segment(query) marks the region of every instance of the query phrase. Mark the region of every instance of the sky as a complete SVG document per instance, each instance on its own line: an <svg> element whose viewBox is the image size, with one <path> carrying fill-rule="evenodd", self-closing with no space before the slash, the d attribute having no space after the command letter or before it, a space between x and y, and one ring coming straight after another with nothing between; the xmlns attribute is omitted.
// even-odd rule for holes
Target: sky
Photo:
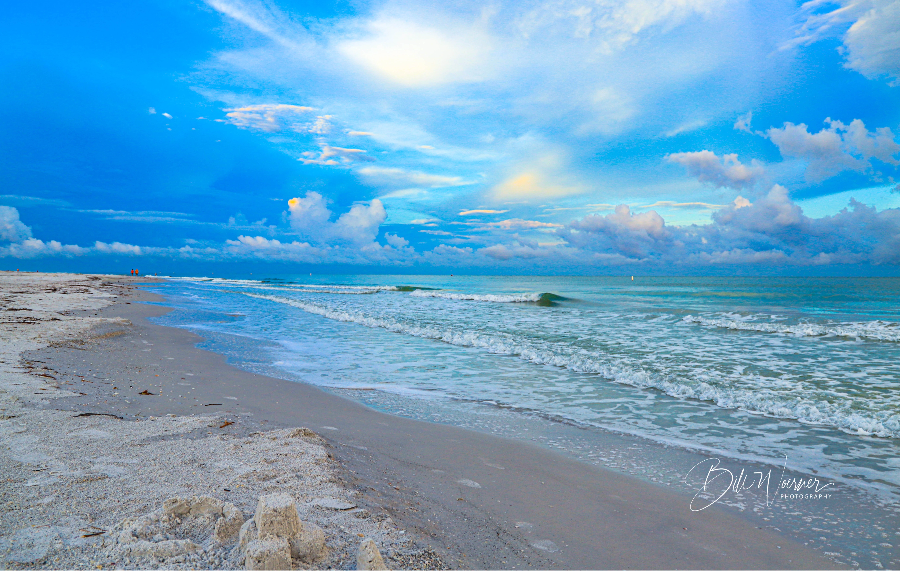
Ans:
<svg viewBox="0 0 900 571"><path fill-rule="evenodd" d="M0 268L52 270L196 274L216 271L583 274L900 275L900 0L786 2L770 0L353 1L151 0L144 2L17 2L6 7L0 25Z"/></svg>

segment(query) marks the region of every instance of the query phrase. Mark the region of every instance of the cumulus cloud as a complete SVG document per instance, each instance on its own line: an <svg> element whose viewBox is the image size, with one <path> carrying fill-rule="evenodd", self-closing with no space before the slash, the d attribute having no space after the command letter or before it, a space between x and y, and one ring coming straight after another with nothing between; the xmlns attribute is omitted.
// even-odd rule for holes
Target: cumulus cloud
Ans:
<svg viewBox="0 0 900 571"><path fill-rule="evenodd" d="M256 104L235 108L225 109L227 118L223 121L244 129L258 130L271 133L280 131L290 126L296 126L299 122L299 118L314 110L310 107L285 104ZM305 130L311 130L311 126Z"/></svg>
<svg viewBox="0 0 900 571"><path fill-rule="evenodd" d="M32 237L31 228L24 224L20 219L18 210L16 208L7 206L0 206L0 241L15 242L20 242Z"/></svg>
<svg viewBox="0 0 900 571"><path fill-rule="evenodd" d="M840 37L843 42L846 66L870 78L885 76L895 84L900 80L900 0L839 0L827 3L820 0L812 0L803 4L799 15L803 23L798 27L797 37L783 46L788 48L798 45L808 45L825 38ZM823 11L821 7L830 5L835 8Z"/></svg>
<svg viewBox="0 0 900 571"><path fill-rule="evenodd" d="M388 233L384 236L388 244L396 248L401 248L405 247L409 245L409 241L395 234Z"/></svg>
<svg viewBox="0 0 900 571"><path fill-rule="evenodd" d="M808 162L806 177L809 182L819 182L845 171L865 172L871 169L870 159L876 159L895 166L900 164L895 156L900 153L900 145L895 141L892 131L886 127L877 129L873 132L869 131L861 120L855 119L848 125L827 118L825 122L827 126L815 133L810 133L806 124L797 125L788 122L781 128L770 128L764 133L779 149L783 157L801 159Z"/></svg>
<svg viewBox="0 0 900 571"><path fill-rule="evenodd" d="M636 261L686 265L733 264L752 263L813 265L826 264L900 264L900 209L877 210L853 200L848 207L833 216L814 219L805 216L800 207L791 200L785 188L775 184L766 196L753 203L740 197L727 207L713 214L711 224L669 227L656 211L635 214L625 205L619 205L614 213L605 216L591 215L575 221L559 231L559 236L572 246L583 250L620 255Z"/></svg>
<svg viewBox="0 0 900 571"><path fill-rule="evenodd" d="M294 231L316 243L345 242L364 244L373 242L378 234L380 226L386 219L386 213L381 200L375 199L367 204L354 204L349 211L341 214L335 222L330 221L332 213L328 207L326 199L319 193L311 191L302 198L293 198L288 202L290 226Z"/></svg>
<svg viewBox="0 0 900 571"><path fill-rule="evenodd" d="M141 247L139 246L117 242L110 243L110 244L99 241L96 241L93 249L94 252L104 254L120 254L141 256L144 253Z"/></svg>
<svg viewBox="0 0 900 571"><path fill-rule="evenodd" d="M704 151L675 153L667 155L666 160L684 166L690 175L695 177L701 182L709 183L717 187L725 187L740 189L752 187L765 176L766 172L762 164L754 158L748 166L739 161L736 154L725 154L720 158L710 151Z"/></svg>

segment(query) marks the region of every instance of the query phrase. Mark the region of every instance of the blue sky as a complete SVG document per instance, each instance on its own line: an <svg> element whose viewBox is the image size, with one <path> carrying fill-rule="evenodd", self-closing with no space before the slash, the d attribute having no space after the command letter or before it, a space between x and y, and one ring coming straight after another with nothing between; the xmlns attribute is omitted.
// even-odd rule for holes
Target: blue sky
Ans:
<svg viewBox="0 0 900 571"><path fill-rule="evenodd" d="M71 3L16 4L8 7L0 26L0 254L4 268L119 270L133 266L184 273L213 267L334 270L580 273L898 273L900 246L900 1L811 2L678 0L500 2L276 2L210 0L199 2L91 3L91 10Z"/></svg>

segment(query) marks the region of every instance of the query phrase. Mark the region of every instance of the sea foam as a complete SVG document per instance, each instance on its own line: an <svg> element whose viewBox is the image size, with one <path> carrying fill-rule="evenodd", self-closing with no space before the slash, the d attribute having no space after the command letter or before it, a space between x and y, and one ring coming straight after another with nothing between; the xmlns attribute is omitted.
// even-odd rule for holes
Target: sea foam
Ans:
<svg viewBox="0 0 900 571"><path fill-rule="evenodd" d="M752 316L736 316L732 314L724 314L718 317L712 317L688 315L682 319L682 323L736 330L761 332L804 337L842 337L894 342L900 342L900 323L877 320L862 322L828 323L824 324L810 323L803 323L791 324L753 321Z"/></svg>
<svg viewBox="0 0 900 571"><path fill-rule="evenodd" d="M460 331L428 325L411 324L384 317L369 315L296 299L244 292L248 296L287 305L336 321L356 323L364 326L422 338L431 339L457 346L479 348L495 354L514 356L534 364L558 366L575 372L596 374L617 383L658 390L672 397L711 402L722 408L740 409L755 413L784 418L793 418L805 423L829 425L853 434L862 434L883 437L897 437L900 433L900 415L890 403L882 410L861 408L861 404L847 398L835 399L813 393L805 394L794 391L779 391L764 387L750 388L717 386L713 383L651 373L625 363L601 361L598 356L577 348L562 346L544 347L520 336L505 334L488 334L472 331Z"/></svg>

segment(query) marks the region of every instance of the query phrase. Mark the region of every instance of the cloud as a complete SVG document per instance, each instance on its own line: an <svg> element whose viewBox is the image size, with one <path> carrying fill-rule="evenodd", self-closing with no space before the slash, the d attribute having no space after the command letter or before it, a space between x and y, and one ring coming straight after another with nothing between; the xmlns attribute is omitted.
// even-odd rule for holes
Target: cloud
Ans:
<svg viewBox="0 0 900 571"><path fill-rule="evenodd" d="M162 113L163 116L169 119L172 119L173 117L172 115L166 112Z"/></svg>
<svg viewBox="0 0 900 571"><path fill-rule="evenodd" d="M667 161L679 164L685 167L690 175L695 177L701 182L709 183L717 187L725 187L740 189L752 187L765 176L766 172L760 161L752 160L749 166L741 163L738 159L736 154L725 154L720 158L710 151L704 151L675 153L666 156Z"/></svg>
<svg viewBox="0 0 900 571"><path fill-rule="evenodd" d="M555 254L552 248L541 247L537 244L517 242L513 244L498 244L480 249L478 252L495 260L500 260L504 261L516 258L525 259L546 258Z"/></svg>
<svg viewBox="0 0 900 571"><path fill-rule="evenodd" d="M20 219L18 210L16 208L7 206L0 206L0 241L13 242L21 242L32 237L32 233L31 228L24 224Z"/></svg>
<svg viewBox="0 0 900 571"><path fill-rule="evenodd" d="M469 182L458 176L435 175L418 171L412 171L399 168L394 168L371 166L357 168L356 172L373 182L387 184L411 185L429 188L439 188L460 186L470 184Z"/></svg>
<svg viewBox="0 0 900 571"><path fill-rule="evenodd" d="M747 112L747 113L739 117L734 124L733 127L736 130L743 131L748 133L752 133L750 126L752 119L752 112Z"/></svg>
<svg viewBox="0 0 900 571"><path fill-rule="evenodd" d="M498 200L527 200L559 197L582 193L586 189L576 186L564 186L550 182L540 171L527 171L508 178L492 188L492 194Z"/></svg>
<svg viewBox="0 0 900 571"><path fill-rule="evenodd" d="M322 143L320 152L308 151L302 153L303 156L299 160L305 164L313 164L331 166L346 165L352 162L370 162L376 160L372 157L365 155L366 151L361 149L345 148L332 146Z"/></svg>
<svg viewBox="0 0 900 571"><path fill-rule="evenodd" d="M140 246L116 242L109 244L100 241L96 241L93 249L94 252L102 254L121 254L141 256L144 252Z"/></svg>
<svg viewBox="0 0 900 571"><path fill-rule="evenodd" d="M567 228L560 231L560 236L574 246L581 249L610 251L634 258L646 258L660 249L662 244L669 244L672 239L671 232L667 229L663 218L654 211L634 214L627 205L619 204L613 213L606 215L590 215L569 224Z"/></svg>
<svg viewBox="0 0 900 571"><path fill-rule="evenodd" d="M479 214L500 214L508 212L510 210L503 210L481 209L474 209L460 212L458 216L465 216Z"/></svg>
<svg viewBox="0 0 900 571"><path fill-rule="evenodd" d="M148 112L150 114L156 114L157 112L155 108L153 107L149 107Z"/></svg>
<svg viewBox="0 0 900 571"><path fill-rule="evenodd" d="M664 0L627 0L620 2L604 2L586 3L581 0L563 0L555 2L540 3L522 15L519 24L524 33L532 35L560 32L579 38L596 38L602 51L608 53L619 50L635 41L636 37L647 29L660 26L671 28L696 15L707 16L722 6L714 0L686 0L675 2Z"/></svg>
<svg viewBox="0 0 900 571"><path fill-rule="evenodd" d="M849 207L832 216L815 219L805 216L799 206L791 201L785 188L775 184L766 196L753 203L739 197L733 204L714 213L711 224L669 227L656 211L634 214L624 205L617 206L615 213L606 216L590 215L569 224L557 234L570 245L581 250L621 256L634 261L681 265L760 264L822 265L827 264L900 264L900 209L877 210L851 199Z"/></svg>
<svg viewBox="0 0 900 571"><path fill-rule="evenodd" d="M879 128L874 132L870 132L861 120L855 119L848 125L827 118L825 122L827 126L816 133L810 133L806 124L795 125L787 121L782 128L770 128L764 134L777 146L783 157L801 159L807 161L806 177L809 182L819 182L846 171L867 172L871 167L870 159L874 158L895 166L900 163L894 155L900 154L900 148L889 128Z"/></svg>
<svg viewBox="0 0 900 571"><path fill-rule="evenodd" d="M68 257L79 255L89 252L91 250L75 245L64 245L57 241L53 241L45 242L41 240L32 238L28 238L18 243L12 243L6 246L0 246L0 257L10 257L24 259L61 255Z"/></svg>
<svg viewBox="0 0 900 571"><path fill-rule="evenodd" d="M472 82L482 79L492 42L488 35L474 26L451 25L445 20L440 27L412 21L407 13L405 18L382 16L366 23L359 39L349 39L337 44L338 51L354 62L378 76L405 87L425 87L454 82Z"/></svg>
<svg viewBox="0 0 900 571"><path fill-rule="evenodd" d="M483 227L492 227L504 230L531 230L545 228L559 228L563 225L530 220L525 220L516 218L494 222L483 223Z"/></svg>
<svg viewBox="0 0 900 571"><path fill-rule="evenodd" d="M875 0L870 2L871 9L864 13L849 29L844 37L844 43L847 48L847 66L870 78L885 75L893 79L894 86L900 79L900 1Z"/></svg>
<svg viewBox="0 0 900 571"><path fill-rule="evenodd" d="M271 133L280 131L289 127L295 128L299 123L298 117L303 116L315 110L309 107L286 104L257 104L234 108L225 109L226 117L224 121L243 129L257 130ZM316 123L302 130L311 132L318 132L313 130L323 118L319 116Z"/></svg>
<svg viewBox="0 0 900 571"><path fill-rule="evenodd" d="M387 243L396 248L400 248L405 247L409 245L409 241L397 235L389 233L385 233L385 239Z"/></svg>
<svg viewBox="0 0 900 571"><path fill-rule="evenodd" d="M325 198L319 193L311 191L302 198L293 198L288 201L290 226L293 230L312 241L317 243L348 242L356 244L364 244L373 242L377 236L380 226L386 220L386 214L381 200L375 199L367 204L354 204L348 212L341 214L335 222L330 221L332 213L328 208Z"/></svg>
<svg viewBox="0 0 900 571"><path fill-rule="evenodd" d="M870 79L885 76L895 85L900 81L900 0L838 0L834 2L825 2L818 0L805 2L798 13L803 22L798 28L796 37L781 47L790 48L799 45L808 45L825 38L840 37L843 43L847 67L859 72ZM823 11L822 7L831 4L835 8Z"/></svg>
<svg viewBox="0 0 900 571"><path fill-rule="evenodd" d="M663 201L658 201L651 204L638 206L638 208L650 208L663 207L681 209L703 209L714 210L727 207L729 205L724 205L699 202L685 202Z"/></svg>

